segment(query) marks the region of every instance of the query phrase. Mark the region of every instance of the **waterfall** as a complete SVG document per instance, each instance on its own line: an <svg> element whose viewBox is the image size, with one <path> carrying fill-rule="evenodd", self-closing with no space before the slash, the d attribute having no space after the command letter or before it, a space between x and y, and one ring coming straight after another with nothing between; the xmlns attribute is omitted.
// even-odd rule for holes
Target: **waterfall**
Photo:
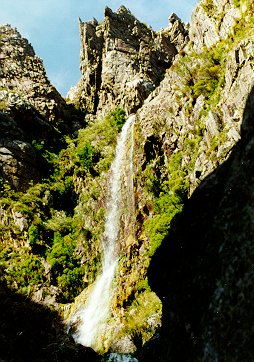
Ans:
<svg viewBox="0 0 254 362"><path fill-rule="evenodd" d="M105 230L101 241L103 251L102 268L102 272L96 280L92 291L87 302L75 315L71 323L78 323L77 330L73 336L76 342L89 347L96 349L96 343L97 339L104 330L106 321L110 313L110 309L112 290L112 285L118 260L118 241L120 229L120 224L122 212L121 208L122 194L122 180L127 161L128 173L128 188L132 193L130 202L132 211L134 207L133 178L132 180L133 166L133 135L135 116L133 115L128 118L123 127L118 139L115 153L115 157L111 167L111 180L109 192L109 199L107 205L106 211ZM127 142L130 138L131 146L127 150Z"/></svg>

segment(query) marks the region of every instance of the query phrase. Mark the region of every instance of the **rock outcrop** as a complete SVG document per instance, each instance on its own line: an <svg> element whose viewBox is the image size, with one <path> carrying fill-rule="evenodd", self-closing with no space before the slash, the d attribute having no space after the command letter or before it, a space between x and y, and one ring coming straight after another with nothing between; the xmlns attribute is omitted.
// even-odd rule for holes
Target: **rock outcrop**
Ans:
<svg viewBox="0 0 254 362"><path fill-rule="evenodd" d="M212 1L202 0L198 5L192 15L190 34L190 39L193 43L193 47L195 51L199 51L204 46L209 48L216 44L221 39L225 39L231 35L233 36L233 27L238 19L239 20L247 9L246 2L239 2L231 0L210 0Z"/></svg>
<svg viewBox="0 0 254 362"><path fill-rule="evenodd" d="M254 294L251 286L253 282L253 257L254 253L252 216L253 212L253 191L252 187L253 177L253 162L252 158L254 141L253 124L253 114L254 94L252 89L247 101L242 124L241 140L237 142L229 158L205 179L195 191L175 224L174 229L164 241L152 260L149 272L149 280L152 288L163 301L163 327L161 333L161 341L157 340L152 348L147 346L142 360L146 361L154 347L154 356L158 357L157 350L162 351L158 361L170 360L189 361L252 361L254 353L252 342L254 336L252 327Z"/></svg>
<svg viewBox="0 0 254 362"><path fill-rule="evenodd" d="M25 190L32 181L38 182L42 176L46 176L45 162L32 143L39 145L43 143L45 148L52 147L60 148L61 133L71 133L76 129L81 127L83 116L72 105L68 105L58 92L50 83L47 77L41 60L36 55L32 47L26 39L22 38L18 31L9 25L1 25L0 30L0 111L5 112L0 114L0 176L4 181L8 181L12 187L18 190Z"/></svg>
<svg viewBox="0 0 254 362"><path fill-rule="evenodd" d="M226 33L218 34L217 42L210 51L210 61L207 56L213 37L207 35L210 40L206 43L198 41L193 34L198 33L206 34L203 28L204 24L200 25L199 13L204 11L205 1L202 1L193 13L190 29L190 39L194 42L184 47L184 56L178 56L158 88L148 97L143 106L138 112L141 133L143 134L143 146L145 150L145 143L152 135L156 134L158 138L165 157L169 158L171 154L183 150L187 138L194 141L200 128L203 135L198 146L198 153L197 157L192 153L189 157L195 162L193 171L190 179L192 191L198 185L199 181L213 171L217 164L223 162L239 139L243 115L247 99L254 84L252 52L253 42L253 34L247 31L239 38L237 34L233 39L230 34L237 33L238 22L249 18L249 13L242 13L241 20L228 24ZM216 157L207 156L207 151L216 137L224 137L223 142L216 144ZM229 2L224 2L224 8L231 9ZM185 151L185 163L191 162ZM214 89L209 89L209 82L214 83ZM219 24L212 18L217 29ZM240 14L240 9L236 8L238 15Z"/></svg>
<svg viewBox="0 0 254 362"><path fill-rule="evenodd" d="M35 150L27 140L27 139L22 131L18 126L14 119L3 113L0 113L0 126L1 130L0 145L0 176L14 188L18 190L25 190L29 185L32 179L33 181L38 182L42 173L37 164L43 163L43 161L39 154L36 155Z"/></svg>
<svg viewBox="0 0 254 362"><path fill-rule="evenodd" d="M253 258L253 228L250 221L253 213L251 183L252 185L253 109L254 64L250 50L253 46L253 6L252 2L241 3L226 1L201 1L193 13L190 29L190 42L184 49L184 56L177 57L160 86L145 102L144 106L138 111L139 123L137 162L139 178L137 184L140 219L159 221L158 204L163 197L168 184L173 185L167 191L172 194L180 179L187 181L189 197L182 211L173 217L171 226L160 247L152 258L149 274L150 285L163 302L163 315L161 335L146 345L139 359L146 361L151 357L160 361L252 361L254 353L251 343L253 339L252 314L253 293L249 287L253 282L252 270ZM154 178L158 177L164 186L158 190L154 184L155 204L153 209L150 195L145 194L146 179L141 174L152 167ZM147 231L140 236L151 238L152 233ZM210 81L216 86L210 88ZM215 11L208 15L206 11ZM158 358L158 349L162 354Z"/></svg>
<svg viewBox="0 0 254 362"><path fill-rule="evenodd" d="M188 33L180 19L174 13L170 19L170 24L168 28L157 33L134 17L123 5L115 14L110 8L105 8L105 18L100 25L95 19L89 22L84 23L80 20L81 50L81 69L82 77L79 83L69 94L70 99L76 102L89 113L99 116L105 115L118 106L123 108L127 114L135 112L143 103L146 98L160 83L178 51L185 45L188 39Z"/></svg>
<svg viewBox="0 0 254 362"><path fill-rule="evenodd" d="M45 118L49 120L56 125L59 120L61 112L65 105L64 101L60 95L48 80L43 65L42 60L37 57L32 47L26 39L22 38L18 31L9 25L5 25L0 27L0 44L1 48L0 63L1 70L0 75L0 96L1 108L5 110L9 108L24 104L28 104L37 110Z"/></svg>

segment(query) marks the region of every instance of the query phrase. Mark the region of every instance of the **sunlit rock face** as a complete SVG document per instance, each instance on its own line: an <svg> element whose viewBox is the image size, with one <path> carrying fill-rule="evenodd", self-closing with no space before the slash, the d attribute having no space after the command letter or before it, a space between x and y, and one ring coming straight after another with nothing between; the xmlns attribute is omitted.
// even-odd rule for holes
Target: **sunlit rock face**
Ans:
<svg viewBox="0 0 254 362"><path fill-rule="evenodd" d="M159 361L175 359L181 361L252 361L254 353L252 344L253 336L252 324L253 316L252 306L254 301L254 293L250 287L253 283L253 259L254 251L253 240L254 232L252 220L253 210L253 157L254 145L253 122L253 112L254 94L252 89L246 105L242 125L241 140L237 142L229 158L210 174L193 193L180 216L176 222L174 230L170 233L156 253L150 266L149 277L150 284L163 301L163 325L160 341L154 344L154 354L160 347L161 353ZM144 362L148 352L151 356L151 348L144 352Z"/></svg>
<svg viewBox="0 0 254 362"><path fill-rule="evenodd" d="M9 182L12 187L18 190L25 190L33 179L36 183L45 173L45 163L33 144L55 147L59 147L60 132L65 133L71 133L81 126L82 118L72 105L68 105L58 92L51 84L47 77L42 60L36 55L32 46L17 30L9 25L0 25L0 143L0 177Z"/></svg>
<svg viewBox="0 0 254 362"><path fill-rule="evenodd" d="M253 283L252 267L254 254L252 217L253 213L253 107L254 98L253 89L254 84L253 59L250 49L253 49L253 16L254 8L252 2L220 1L201 1L193 14L190 29L190 41L186 48L182 63L177 59L156 91L148 99L138 113L143 137L139 137L144 150L155 133L169 166L175 154L182 155L176 169L186 170L185 179L189 177L189 197L182 211L174 220L173 226L152 259L148 274L150 285L163 302L163 315L161 337L147 345L143 350L142 361L148 360L154 351L154 359L161 361L252 361L254 353L253 347L252 308L254 297L251 287ZM218 60L217 66L223 70L221 81L215 93L195 92L196 86L204 74L197 77L195 71L205 65L206 70L215 65ZM202 135L195 152L195 147L188 153L187 139L198 140L196 131L202 129ZM210 65L205 60L210 56L214 57ZM214 149L211 148L215 139L219 140ZM150 154L156 150L150 143ZM139 206L145 200L141 196ZM169 181L174 177L171 171ZM158 350L162 351L158 359ZM178 91L185 88L184 93Z"/></svg>
<svg viewBox="0 0 254 362"><path fill-rule="evenodd" d="M57 91L50 83L46 75L42 60L36 55L32 46L27 40L23 38L17 30L9 25L1 25L0 30L0 42L1 46L0 65L1 69L0 80L0 102L5 103L5 107L21 106L25 104L28 104L36 109L45 117L51 121L56 123L59 117L59 108L63 106L65 102Z"/></svg>
<svg viewBox="0 0 254 362"><path fill-rule="evenodd" d="M241 1L239 2L231 0L210 0L212 1L203 0L198 3L198 5L192 15L190 33L190 39L193 43L195 51L200 51L203 45L209 48L216 44L221 38L225 39L232 34L232 28L237 20L240 19L247 8L247 1Z"/></svg>
<svg viewBox="0 0 254 362"><path fill-rule="evenodd" d="M129 114L136 111L143 103L147 97L163 79L166 69L170 66L175 56L188 40L188 33L180 19L174 13L170 19L170 23L168 28L159 32L155 32L151 28L137 20L123 5L115 13L109 8L105 8L105 17L101 24L94 20L84 23L80 20L81 50L81 69L82 77L79 83L69 94L70 98L86 109L88 113L104 115L117 106L121 107Z"/></svg>

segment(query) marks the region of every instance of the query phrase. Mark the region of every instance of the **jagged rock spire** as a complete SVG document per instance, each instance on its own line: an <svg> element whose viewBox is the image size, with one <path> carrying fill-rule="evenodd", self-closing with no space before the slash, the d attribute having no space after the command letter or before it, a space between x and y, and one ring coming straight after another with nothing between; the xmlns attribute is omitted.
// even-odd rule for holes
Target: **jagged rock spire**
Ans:
<svg viewBox="0 0 254 362"><path fill-rule="evenodd" d="M115 13L109 7L105 7L105 18L100 25L93 21L84 23L80 21L81 49L81 68L82 78L72 95L73 100L77 102L90 113L100 115L106 114L116 106L120 106L129 114L137 110L148 96L159 84L178 51L187 39L187 32L179 18L174 17L174 26L166 31L158 33L137 20L125 6L121 6Z"/></svg>

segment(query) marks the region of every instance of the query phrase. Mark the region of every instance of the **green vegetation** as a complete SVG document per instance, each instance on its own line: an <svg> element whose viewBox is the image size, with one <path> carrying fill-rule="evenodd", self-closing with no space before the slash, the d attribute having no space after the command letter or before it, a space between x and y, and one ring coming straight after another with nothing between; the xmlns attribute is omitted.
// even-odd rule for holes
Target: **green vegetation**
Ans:
<svg viewBox="0 0 254 362"><path fill-rule="evenodd" d="M142 345L148 341L155 333L157 329L161 322L160 322L162 314L162 306L161 302L154 292L151 291L148 285L147 285L144 291L138 294L136 298L128 308L127 306L125 313L123 317L123 327L117 334L114 338L117 340L124 336L129 336L136 345Z"/></svg>
<svg viewBox="0 0 254 362"><path fill-rule="evenodd" d="M8 109L8 104L5 100L1 100L3 101L0 101L0 111L2 112L6 112Z"/></svg>
<svg viewBox="0 0 254 362"><path fill-rule="evenodd" d="M147 219L144 224L144 230L150 240L148 254L151 257L154 253L170 230L172 219L181 211L188 194L188 174L181 166L183 153L179 152L172 155L168 165L167 173L168 177L161 181L160 184L156 176L150 172L150 188L148 189L149 193L152 193L153 211L152 217Z"/></svg>
<svg viewBox="0 0 254 362"><path fill-rule="evenodd" d="M241 17L237 19L235 24L232 30L232 35L230 39L232 44L228 43L232 50L233 47L240 41L246 38L248 38L254 34L254 27L253 29L254 21L253 15L254 9L254 5L252 1L251 1L245 0L247 1L239 1L239 7L243 6L245 11L244 12L244 13ZM245 12L247 16L244 16ZM248 14L253 14L251 15L247 15Z"/></svg>
<svg viewBox="0 0 254 362"><path fill-rule="evenodd" d="M47 253L47 260L51 267L51 273L52 283L58 285L62 292L64 300L68 301L69 296L72 295L74 296L81 292L84 287L82 279L84 275L84 271L80 263L80 258L76 255L75 251L76 247L76 242L72 239L72 233L64 236L59 232L55 232L52 246Z"/></svg>
<svg viewBox="0 0 254 362"><path fill-rule="evenodd" d="M206 112L210 109L212 104L217 104L221 90L225 82L225 66L226 57L224 41L222 41L209 50L205 46L202 52L197 54L193 52L184 56L174 65L174 69L183 79L185 83L184 87L180 89L185 97L186 96L194 101L202 94L205 98Z"/></svg>
<svg viewBox="0 0 254 362"><path fill-rule="evenodd" d="M40 257L29 253L29 249L25 247L20 248L17 250L12 246L7 246L1 250L0 255L0 268L3 273L4 271L5 279L9 286L17 290L23 294L29 295L34 286L40 285L46 281L44 270Z"/></svg>
<svg viewBox="0 0 254 362"><path fill-rule="evenodd" d="M214 15L214 11L215 11L214 7L215 7L213 0L204 0L201 4L202 7L209 17Z"/></svg>
<svg viewBox="0 0 254 362"><path fill-rule="evenodd" d="M48 287L52 285L57 287L58 302L71 302L87 285L93 282L100 267L100 238L103 231L104 219L104 208L107 185L107 172L113 159L117 136L125 120L124 111L117 109L107 117L90 124L84 129L80 130L77 139L66 138L67 147L61 150L59 154L48 148L44 142L33 142L33 147L42 154L51 171L51 175L41 183L33 185L24 193L13 191L7 181L0 180L1 209L5 216L0 231L1 244L0 257L0 267L8 286L26 295L35 291L42 286Z"/></svg>

